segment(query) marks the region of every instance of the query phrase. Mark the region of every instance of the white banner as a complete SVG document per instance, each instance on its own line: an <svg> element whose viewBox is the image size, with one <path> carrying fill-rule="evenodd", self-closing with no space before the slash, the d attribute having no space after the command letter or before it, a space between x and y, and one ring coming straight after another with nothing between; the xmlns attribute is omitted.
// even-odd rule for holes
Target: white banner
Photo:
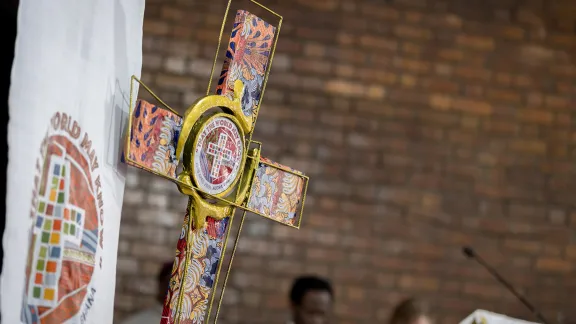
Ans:
<svg viewBox="0 0 576 324"><path fill-rule="evenodd" d="M121 210L123 199L125 166L120 162L120 138L124 132L128 109L131 74L140 75L142 55L142 32L144 0L20 0L18 30L9 101L10 108L6 230L3 241L5 254L1 285L1 309L3 323L113 323L116 260Z"/></svg>
<svg viewBox="0 0 576 324"><path fill-rule="evenodd" d="M460 324L538 324L534 322L530 322L513 318L503 315L483 310L476 310L476 311L463 320Z"/></svg>

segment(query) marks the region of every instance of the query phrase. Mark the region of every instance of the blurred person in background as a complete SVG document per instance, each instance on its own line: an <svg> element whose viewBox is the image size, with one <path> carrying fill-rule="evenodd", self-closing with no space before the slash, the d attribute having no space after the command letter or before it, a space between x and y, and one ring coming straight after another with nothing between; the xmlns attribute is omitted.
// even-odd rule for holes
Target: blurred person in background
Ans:
<svg viewBox="0 0 576 324"><path fill-rule="evenodd" d="M157 287L156 304L153 306L139 312L130 317L121 324L159 324L161 320L164 300L168 289L172 271L173 261L164 263L157 276Z"/></svg>
<svg viewBox="0 0 576 324"><path fill-rule="evenodd" d="M430 315L429 305L424 301L413 298L410 298L403 301L397 305L393 311L388 324L432 324L432 321Z"/></svg>
<svg viewBox="0 0 576 324"><path fill-rule="evenodd" d="M290 294L290 298L292 314L292 321L288 322L290 324L327 324L331 323L334 294L331 284L327 280L312 276L304 276L296 279L293 284Z"/></svg>

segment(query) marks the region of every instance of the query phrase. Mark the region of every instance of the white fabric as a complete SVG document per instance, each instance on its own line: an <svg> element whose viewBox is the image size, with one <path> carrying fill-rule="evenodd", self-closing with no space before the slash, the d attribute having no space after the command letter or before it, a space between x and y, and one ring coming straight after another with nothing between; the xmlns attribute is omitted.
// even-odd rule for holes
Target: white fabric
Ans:
<svg viewBox="0 0 576 324"><path fill-rule="evenodd" d="M471 324L475 321L479 324L484 324L482 323L491 324L537 324L534 322L530 322L513 318L503 315L483 310L476 310L476 311L463 320L460 324Z"/></svg>
<svg viewBox="0 0 576 324"><path fill-rule="evenodd" d="M34 323L37 309L41 306L49 308L40 315L45 323L112 323L114 299L117 248L126 169L120 162L120 138L126 126L131 75L140 75L142 60L142 30L145 0L20 0L16 47L9 101L10 110L6 229L3 242L5 252L3 273L0 281L2 321L6 323ZM61 171L53 187L48 172ZM49 210L46 204L52 199L52 189L57 203ZM46 189L36 185L37 180L46 181ZM32 273L27 277L26 264L32 265ZM30 245L32 232L36 237L35 243ZM48 230L45 243L42 232Z"/></svg>
<svg viewBox="0 0 576 324"><path fill-rule="evenodd" d="M162 307L163 306L159 305L142 311L132 316L123 322L121 324L156 324L160 323L161 319L162 311Z"/></svg>

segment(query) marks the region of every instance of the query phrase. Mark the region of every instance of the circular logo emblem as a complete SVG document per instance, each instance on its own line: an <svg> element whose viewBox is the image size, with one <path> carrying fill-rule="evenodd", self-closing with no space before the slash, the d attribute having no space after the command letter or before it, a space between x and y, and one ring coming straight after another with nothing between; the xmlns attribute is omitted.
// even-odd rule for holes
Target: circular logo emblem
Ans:
<svg viewBox="0 0 576 324"><path fill-rule="evenodd" d="M232 119L220 115L216 115L205 122L199 132L194 153L194 167L193 176L199 188L207 193L216 195L222 193L231 187L235 182L242 164L243 153L243 139L237 125Z"/></svg>
<svg viewBox="0 0 576 324"><path fill-rule="evenodd" d="M26 282L21 319L26 324L43 323L63 323L69 320L76 322L84 321L93 302L96 291L94 281L94 275L99 272L102 266L103 228L102 209L103 204L101 180L98 174L96 153L89 143L89 135L82 131L80 124L65 113L56 113L51 120L51 126L42 144L41 155L37 161L31 210L31 226L26 272Z"/></svg>

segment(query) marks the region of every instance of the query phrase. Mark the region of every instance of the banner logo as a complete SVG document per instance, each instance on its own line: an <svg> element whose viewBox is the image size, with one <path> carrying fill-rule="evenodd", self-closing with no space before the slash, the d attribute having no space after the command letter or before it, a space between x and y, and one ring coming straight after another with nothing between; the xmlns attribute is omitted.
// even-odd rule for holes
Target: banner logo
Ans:
<svg viewBox="0 0 576 324"><path fill-rule="evenodd" d="M57 113L51 118L49 130L41 145L40 156L36 164L36 173L31 211L30 241L27 260L25 288L21 320L27 324L44 323L62 323L72 318L83 323L94 301L96 291L93 281L102 267L103 227L103 206L101 178L98 174L98 158L87 133L83 133L79 123L64 113Z"/></svg>

